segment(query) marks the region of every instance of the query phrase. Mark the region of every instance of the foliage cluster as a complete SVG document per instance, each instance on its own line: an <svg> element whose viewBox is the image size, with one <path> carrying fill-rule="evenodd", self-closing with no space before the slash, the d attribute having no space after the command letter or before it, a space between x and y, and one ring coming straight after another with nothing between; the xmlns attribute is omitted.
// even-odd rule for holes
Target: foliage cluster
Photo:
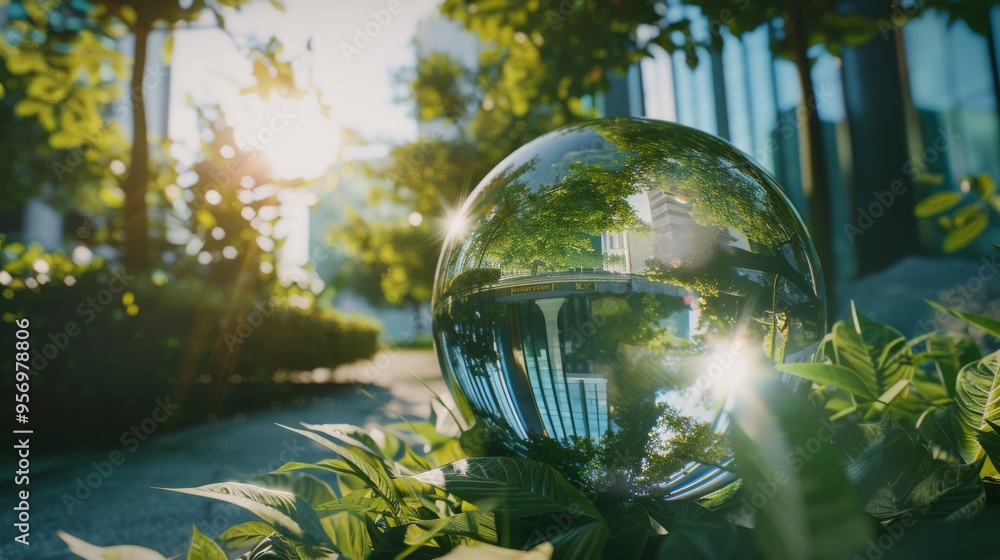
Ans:
<svg viewBox="0 0 1000 560"><path fill-rule="evenodd" d="M614 500L573 487L554 467L525 458L480 456L487 436L475 427L467 428L438 399L430 422L406 422L369 430L347 425L304 425L305 429L287 428L328 448L336 456L313 463L289 463L254 483L223 483L176 491L238 504L261 518L229 528L217 541L243 559L394 558L767 558L927 557L929 551L954 558L996 553L984 530L999 520L1000 476L1000 352L986 354L965 334L931 333L910 340L854 310L849 318L836 324L810 363L779 365L780 371L808 381L808 397L796 396L770 372L762 370L740 387L728 438L741 482L696 501ZM150 550L124 547L96 548L63 533L72 551L87 559L163 557ZM221 545L195 530L188 558L219 560L229 558ZM953 313L1000 340L1000 321L954 309Z"/></svg>
<svg viewBox="0 0 1000 560"><path fill-rule="evenodd" d="M117 427L147 417L156 400L169 397L183 406L168 422L174 425L204 420L207 415L264 406L302 394L310 388L271 382L277 370L306 370L337 365L371 357L378 348L380 328L369 319L344 315L326 307L314 306L304 309L289 304L282 297L258 297L254 292L223 289L208 279L192 275L172 280L165 272L137 273L118 267L104 265L99 258L84 265L61 253L45 253L39 248L8 244L0 254L0 293L3 303L3 323L28 317L34 337L29 364L35 374L31 384L39 393L52 396L34 401L35 418L64 434L61 442L109 443L92 441L96 434L116 434ZM0 366L13 369L13 353L0 359ZM90 418L85 424L74 420L82 417ZM100 416L89 413L94 409L104 411ZM9 389L13 376L2 383Z"/></svg>

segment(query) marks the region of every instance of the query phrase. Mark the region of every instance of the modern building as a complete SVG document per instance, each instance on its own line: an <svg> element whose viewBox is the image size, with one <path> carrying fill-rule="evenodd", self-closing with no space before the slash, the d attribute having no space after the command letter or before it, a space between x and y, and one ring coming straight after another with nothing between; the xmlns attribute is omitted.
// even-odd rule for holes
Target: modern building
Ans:
<svg viewBox="0 0 1000 560"><path fill-rule="evenodd" d="M968 191L970 185L962 178L986 173L1000 178L1000 5L992 10L989 22L975 22L987 32L977 33L964 21L949 22L947 15L932 11L897 28L889 3L844 0L844 9L867 11L884 22L882 35L861 48L843 47L839 57L817 50L812 73L831 189L832 235L841 278L870 273L910 253L935 251L941 237L932 221L918 222L912 215L914 203L936 191ZM649 46L654 55L633 66L626 75L616 77L601 101L608 116L642 116L678 122L725 138L772 172L803 215L809 217L800 174L800 133L795 112L802 99L794 63L774 56L769 44L784 33L778 24L764 26L737 37L722 29L722 53L699 52L700 64L691 70L683 53L668 54L656 45ZM847 232L895 181L903 181L904 194L878 211L881 215L854 237ZM711 19L694 7L674 4L664 19L692 18L696 37L706 39L712 31ZM971 247L970 254L981 254L990 248ZM872 6L881 6L884 12L872 13Z"/></svg>

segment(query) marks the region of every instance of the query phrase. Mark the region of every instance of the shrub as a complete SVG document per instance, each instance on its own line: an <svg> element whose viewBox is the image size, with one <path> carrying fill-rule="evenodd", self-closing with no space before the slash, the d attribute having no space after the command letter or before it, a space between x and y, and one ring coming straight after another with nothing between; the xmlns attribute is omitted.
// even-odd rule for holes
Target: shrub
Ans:
<svg viewBox="0 0 1000 560"><path fill-rule="evenodd" d="M372 356L378 347L379 328L367 319L345 316L330 309L300 310L246 294L231 294L193 281L166 283L101 267L76 276L72 286L54 282L31 289L4 289L4 323L23 317L30 320L32 384L32 425L58 427L62 442L94 442L97 437L113 436L149 415L160 398L184 406L168 419L167 425L185 424L210 414L267 405L282 397L291 397L310 388L276 388L271 381L275 370L332 367ZM13 372L13 355L9 352L0 357L0 367ZM8 375L0 384L8 390L14 378Z"/></svg>

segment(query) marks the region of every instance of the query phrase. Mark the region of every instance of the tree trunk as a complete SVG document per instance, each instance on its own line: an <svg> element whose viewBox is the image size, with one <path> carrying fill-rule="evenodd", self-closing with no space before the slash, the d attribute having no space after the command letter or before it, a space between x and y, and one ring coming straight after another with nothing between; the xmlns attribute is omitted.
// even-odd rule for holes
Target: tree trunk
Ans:
<svg viewBox="0 0 1000 560"><path fill-rule="evenodd" d="M148 219L146 199L149 177L149 154L143 80L145 74L149 32L148 28L135 28L134 61L129 93L132 107L132 121L133 135L129 170L123 181L123 189L125 193L124 213L125 253L123 261L128 268L139 270L146 268L148 264Z"/></svg>
<svg viewBox="0 0 1000 560"><path fill-rule="evenodd" d="M810 230L827 286L828 307L835 310L835 288L836 272L832 245L830 208L831 202L827 168L823 146L822 125L818 114L815 94L811 74L811 66L808 54L808 35L801 1L793 0L786 22L786 33L798 72L800 87L802 91L802 103L797 118L800 129L799 139L802 185L808 201Z"/></svg>

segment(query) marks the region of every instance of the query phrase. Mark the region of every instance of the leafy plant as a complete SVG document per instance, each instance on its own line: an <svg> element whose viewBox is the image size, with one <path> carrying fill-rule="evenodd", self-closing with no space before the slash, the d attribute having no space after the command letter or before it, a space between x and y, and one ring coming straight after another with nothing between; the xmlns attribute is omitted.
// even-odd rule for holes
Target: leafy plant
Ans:
<svg viewBox="0 0 1000 560"><path fill-rule="evenodd" d="M741 387L728 435L741 481L697 501L613 500L581 491L550 465L524 458L478 456L485 433L467 428L437 400L430 421L398 423L367 431L352 425L307 425L290 429L328 448L335 456L313 463L289 463L252 483L227 483L173 490L237 504L261 519L237 525L219 535L218 542L242 559L385 558L584 558L846 558L858 553L898 558L899 551L940 547L933 539L956 527L969 539L954 546L962 554L995 550L972 530L996 518L997 462L1000 458L1000 352L984 356L966 335L933 333L911 340L853 310L850 319L837 323L820 346L812 363L780 365L780 371L811 382L804 400L766 371ZM63 533L72 551L85 558L163 558L147 549L95 548ZM188 558L218 560L222 549L195 529Z"/></svg>
<svg viewBox="0 0 1000 560"><path fill-rule="evenodd" d="M968 246L981 237L988 227L991 217L1000 215L1000 196L996 192L996 184L992 177L987 174L981 174L975 177L965 177L960 180L964 190L971 192L971 197L955 191L938 192L927 197L915 206L915 216L922 218L931 218L937 216L937 224L945 235L942 248L947 253L954 253Z"/></svg>

